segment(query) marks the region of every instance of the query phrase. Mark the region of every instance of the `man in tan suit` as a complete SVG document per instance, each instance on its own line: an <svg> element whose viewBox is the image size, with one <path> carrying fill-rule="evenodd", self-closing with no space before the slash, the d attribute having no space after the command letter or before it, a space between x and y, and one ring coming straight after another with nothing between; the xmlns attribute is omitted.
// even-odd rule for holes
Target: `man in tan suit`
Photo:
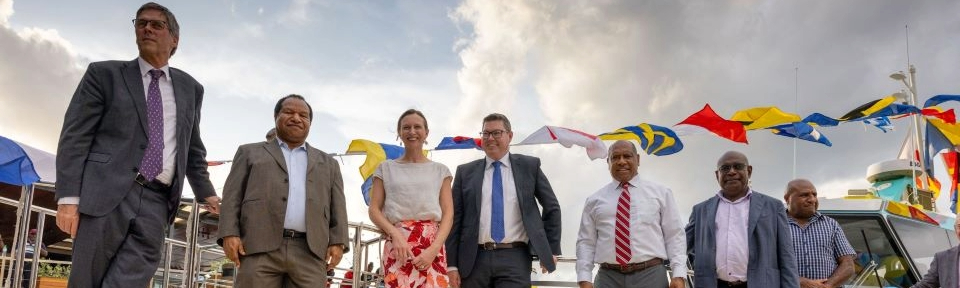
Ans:
<svg viewBox="0 0 960 288"><path fill-rule="evenodd" d="M223 202L219 225L219 231L225 253L239 268L235 287L281 287L285 281L294 287L318 287L326 282L326 270L337 265L345 251L348 238L346 210L341 173L337 162L327 154L306 144L312 117L312 109L302 96L292 94L279 100L274 111L277 134L275 140L247 144L239 147L223 191Z"/></svg>

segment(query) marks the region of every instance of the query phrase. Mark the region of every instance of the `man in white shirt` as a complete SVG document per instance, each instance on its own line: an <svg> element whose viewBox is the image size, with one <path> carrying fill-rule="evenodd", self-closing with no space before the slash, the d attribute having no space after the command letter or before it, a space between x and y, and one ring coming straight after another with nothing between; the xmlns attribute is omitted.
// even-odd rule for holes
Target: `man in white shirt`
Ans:
<svg viewBox="0 0 960 288"><path fill-rule="evenodd" d="M534 255L539 259L542 273L553 272L556 268L556 255L560 255L561 215L559 202L541 168L539 158L509 152L509 145L513 135L508 118L497 112L484 117L481 135L486 157L458 166L453 184L454 214L453 225L445 244L447 253L448 273L451 287L477 288L530 287L531 260Z"/></svg>
<svg viewBox="0 0 960 288"><path fill-rule="evenodd" d="M577 242L577 278L580 287L668 287L664 261L669 259L673 277L669 280L669 288L684 288L684 277L687 273L685 237L683 226L676 202L670 189L656 183L642 180L638 177L639 156L636 147L629 141L620 140L610 146L608 156L609 168L613 181L587 198L583 212ZM600 268L594 281L592 275L595 263L600 263Z"/></svg>

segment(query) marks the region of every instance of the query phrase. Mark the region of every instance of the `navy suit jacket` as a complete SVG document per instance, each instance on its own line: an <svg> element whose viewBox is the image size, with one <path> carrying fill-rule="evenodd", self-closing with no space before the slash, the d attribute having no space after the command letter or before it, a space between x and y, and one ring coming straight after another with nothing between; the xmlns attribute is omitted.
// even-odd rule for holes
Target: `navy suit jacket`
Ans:
<svg viewBox="0 0 960 288"><path fill-rule="evenodd" d="M561 215L559 203L546 177L540 168L540 158L510 153L509 156L524 229L528 236L532 255L537 255L541 264L551 272L557 268L553 260L553 255L560 255ZM462 278L468 277L474 267L479 250L478 241L479 234L482 188L486 163L486 157L457 167L452 189L454 204L454 222L449 236L445 242L448 266L456 266ZM538 202L542 208L542 214L538 206Z"/></svg>
<svg viewBox="0 0 960 288"><path fill-rule="evenodd" d="M99 218L113 210L136 184L135 179L148 142L147 133L146 98L138 60L128 61L108 61L91 63L76 90L67 109L57 151L56 162L57 169L56 197L79 197L79 212ZM176 110L176 136L177 150L175 162L175 172L168 197L168 209L171 222L179 205L184 176L188 178L196 198L201 200L216 194L207 172L206 151L199 134L200 112L204 88L188 74L170 66L170 75L175 96Z"/></svg>
<svg viewBox="0 0 960 288"><path fill-rule="evenodd" d="M781 201L755 191L751 194L748 221L748 240L749 254L747 272L747 282L750 287L774 288L778 287L789 288L799 287L799 280L785 208ZM693 262L694 278L694 286L698 288L713 288L717 287L716 262L716 213L720 198L715 196L694 206L686 231L689 259Z"/></svg>
<svg viewBox="0 0 960 288"><path fill-rule="evenodd" d="M923 288L950 287L958 287L958 256L960 256L960 246L956 246L944 251L936 253L929 269L920 282L910 287Z"/></svg>

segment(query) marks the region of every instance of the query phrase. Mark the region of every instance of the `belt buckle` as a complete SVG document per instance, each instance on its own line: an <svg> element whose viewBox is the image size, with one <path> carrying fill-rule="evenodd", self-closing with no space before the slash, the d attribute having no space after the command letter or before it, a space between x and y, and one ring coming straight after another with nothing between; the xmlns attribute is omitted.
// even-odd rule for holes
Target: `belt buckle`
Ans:
<svg viewBox="0 0 960 288"><path fill-rule="evenodd" d="M483 244L484 251L485 250L495 250L496 248L496 243L492 242L487 242Z"/></svg>
<svg viewBox="0 0 960 288"><path fill-rule="evenodd" d="M134 181L142 186L143 186L147 185L145 177L142 174L138 173L137 173L135 177Z"/></svg>
<svg viewBox="0 0 960 288"><path fill-rule="evenodd" d="M618 264L619 269L621 273L628 273L630 268L630 264L628 263L626 264Z"/></svg>

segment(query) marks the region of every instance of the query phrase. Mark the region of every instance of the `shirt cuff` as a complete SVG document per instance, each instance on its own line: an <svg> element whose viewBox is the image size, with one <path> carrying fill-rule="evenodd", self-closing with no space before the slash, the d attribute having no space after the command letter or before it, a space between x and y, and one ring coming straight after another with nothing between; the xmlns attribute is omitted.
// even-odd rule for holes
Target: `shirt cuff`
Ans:
<svg viewBox="0 0 960 288"><path fill-rule="evenodd" d="M458 268L454 266L450 266L448 267L447 268L448 273L450 271L458 271Z"/></svg>
<svg viewBox="0 0 960 288"><path fill-rule="evenodd" d="M63 197L58 200L57 204L60 205L68 204L73 205L78 205L79 203L79 197Z"/></svg>

